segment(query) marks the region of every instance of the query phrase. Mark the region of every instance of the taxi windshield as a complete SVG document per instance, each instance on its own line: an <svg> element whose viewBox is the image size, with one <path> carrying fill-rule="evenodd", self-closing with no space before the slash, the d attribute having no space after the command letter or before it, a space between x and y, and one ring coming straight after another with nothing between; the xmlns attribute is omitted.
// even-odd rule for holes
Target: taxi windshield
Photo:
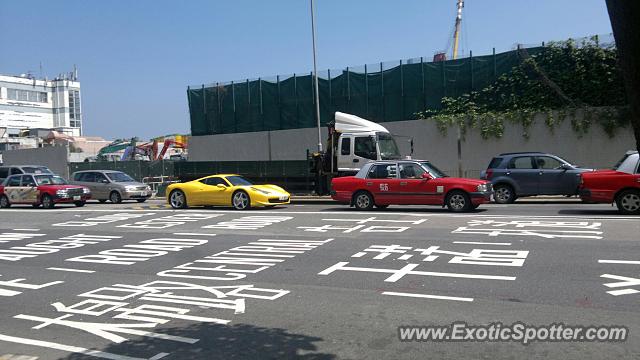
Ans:
<svg viewBox="0 0 640 360"><path fill-rule="evenodd" d="M54 175L38 175L34 176L36 181L38 185L66 185L67 183L62 177Z"/></svg>
<svg viewBox="0 0 640 360"><path fill-rule="evenodd" d="M427 161L419 163L430 173L432 177L436 178L449 177L446 174L431 163Z"/></svg>
<svg viewBox="0 0 640 360"><path fill-rule="evenodd" d="M250 181L240 176L227 176L226 179L234 186L249 186L253 185Z"/></svg>

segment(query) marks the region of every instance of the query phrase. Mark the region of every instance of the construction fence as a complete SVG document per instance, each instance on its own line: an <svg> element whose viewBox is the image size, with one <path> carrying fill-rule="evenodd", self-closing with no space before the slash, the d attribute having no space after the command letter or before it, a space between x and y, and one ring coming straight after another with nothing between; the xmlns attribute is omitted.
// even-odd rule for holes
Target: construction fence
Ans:
<svg viewBox="0 0 640 360"><path fill-rule="evenodd" d="M474 57L472 53L467 58L429 63L423 57L343 69L318 72L319 82L320 114L322 127L332 120L335 111L346 112L378 122L398 121L416 118L416 113L429 109L436 110L440 108L442 97L456 97L475 90L479 90L493 83L499 76L508 72L521 61L520 51L516 50L498 53L494 50L492 54ZM195 86L187 89L192 135L209 135L316 127L315 96L312 73L269 78L247 79L242 81ZM529 47L526 52L531 56L541 51L545 47Z"/></svg>

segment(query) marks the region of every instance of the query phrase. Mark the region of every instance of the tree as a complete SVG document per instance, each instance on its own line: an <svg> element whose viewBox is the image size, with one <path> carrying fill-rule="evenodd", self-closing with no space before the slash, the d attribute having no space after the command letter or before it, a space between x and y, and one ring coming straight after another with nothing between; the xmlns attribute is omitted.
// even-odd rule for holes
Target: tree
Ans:
<svg viewBox="0 0 640 360"><path fill-rule="evenodd" d="M630 105L630 118L636 141L636 148L640 152L640 20L640 1L634 0L606 0L606 3L618 51L619 65L623 72L623 77L629 105Z"/></svg>

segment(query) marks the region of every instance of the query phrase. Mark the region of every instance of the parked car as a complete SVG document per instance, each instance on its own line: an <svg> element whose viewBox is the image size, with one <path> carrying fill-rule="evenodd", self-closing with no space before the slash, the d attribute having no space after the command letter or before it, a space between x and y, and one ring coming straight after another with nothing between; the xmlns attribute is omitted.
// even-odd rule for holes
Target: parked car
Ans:
<svg viewBox="0 0 640 360"><path fill-rule="evenodd" d="M12 175L27 174L53 174L53 172L45 166L37 165L7 165L3 166L0 166L0 184L7 178Z"/></svg>
<svg viewBox="0 0 640 360"><path fill-rule="evenodd" d="M519 197L541 195L561 195L570 196L577 195L580 178L579 174L593 170L579 167L555 155L541 152L517 152L513 153L504 153L492 159L487 169L481 173L480 179L490 180L493 185L495 201L501 204L512 203Z"/></svg>
<svg viewBox="0 0 640 360"><path fill-rule="evenodd" d="M14 204L30 204L36 208L41 205L45 208L53 208L55 204L64 203L72 203L79 207L84 206L86 201L91 198L91 193L89 188L70 185L60 176L51 174L26 174L22 175L12 175L8 177L0 187L0 208L7 208Z"/></svg>
<svg viewBox="0 0 640 360"><path fill-rule="evenodd" d="M581 199L586 202L607 203L611 203L615 202L620 213L625 214L640 214L640 174L639 155L637 151L629 151L624 156L611 170L598 170L581 175L580 194Z"/></svg>
<svg viewBox="0 0 640 360"><path fill-rule="evenodd" d="M369 210L374 207L383 208L393 204L412 205L436 205L447 206L449 210L456 212L469 211L476 208L481 204L490 202L492 191L491 182L481 180L449 177L428 161L418 160L398 160L394 161L377 161L366 163L355 176L340 177L332 179L332 188L331 195L334 200L352 206L360 210Z"/></svg>
<svg viewBox="0 0 640 360"><path fill-rule="evenodd" d="M82 171L74 172L71 176L71 183L87 187L91 190L93 199L97 199L99 202L103 203L109 200L113 203L120 203L124 200L135 200L141 203L146 201L152 194L151 188L148 185L138 182L125 173L119 171L105 170L91 170L89 171Z"/></svg>
<svg viewBox="0 0 640 360"><path fill-rule="evenodd" d="M232 206L238 210L244 210L254 207L273 207L277 205L290 204L290 194L279 186L273 185L256 185L239 175L231 174L218 174L183 183L175 183L168 186L166 191L168 203L174 208L186 208L190 206Z"/></svg>

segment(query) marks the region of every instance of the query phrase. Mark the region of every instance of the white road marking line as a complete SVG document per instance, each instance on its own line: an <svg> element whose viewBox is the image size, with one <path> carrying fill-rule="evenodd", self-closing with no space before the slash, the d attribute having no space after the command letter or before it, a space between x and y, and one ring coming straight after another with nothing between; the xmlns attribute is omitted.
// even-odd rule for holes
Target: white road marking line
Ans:
<svg viewBox="0 0 640 360"><path fill-rule="evenodd" d="M640 293L640 291L633 289L620 289L622 290L617 290L607 291L608 294L615 296L626 295L631 294Z"/></svg>
<svg viewBox="0 0 640 360"><path fill-rule="evenodd" d="M191 236L212 236L210 237L216 236L216 234L200 233L185 233L179 232L181 233L173 233L174 235Z"/></svg>
<svg viewBox="0 0 640 360"><path fill-rule="evenodd" d="M345 215L374 215L420 217L438 217L461 218L490 218L513 219L580 219L603 220L637 221L639 217L613 215L609 216L605 215L598 216L580 215L569 216L559 215L517 215L495 214L468 214L446 213L428 213L384 212L334 211L283 211L269 210L268 214L294 214L323 215L339 213ZM88 213L95 212L120 212L133 209L129 208L115 209L85 209L67 208L62 210L57 213L74 212L84 212ZM43 210L31 209L12 209L10 210L3 210L3 212L10 213L19 213L19 212L44 214ZM202 210L192 209L171 210L169 209L152 210L154 213L163 212L176 212L180 213L197 212L202 212ZM207 212L214 212L228 214L238 214L238 211L224 210L207 210Z"/></svg>
<svg viewBox="0 0 640 360"><path fill-rule="evenodd" d="M422 294L413 293L393 292L382 292L382 295L401 296L407 297L424 298L444 300L460 301L471 302L475 300L472 298L456 297L436 295Z"/></svg>
<svg viewBox="0 0 640 360"><path fill-rule="evenodd" d="M628 260L598 260L598 263L620 264L627 264L636 265L640 265L640 261Z"/></svg>
<svg viewBox="0 0 640 360"><path fill-rule="evenodd" d="M92 356L105 359L116 360L148 360L144 358L132 357L124 355L120 355L96 350L92 350L85 348L51 342L32 339L27 338L17 337L0 334L0 341L3 341L46 348L51 349ZM169 354L166 353L160 353L151 359L157 360L159 355L164 354L163 357Z"/></svg>
<svg viewBox="0 0 640 360"><path fill-rule="evenodd" d="M410 259L413 255L405 254L407 255L403 255L397 258L400 260L406 260Z"/></svg>
<svg viewBox="0 0 640 360"><path fill-rule="evenodd" d="M457 244L465 244L484 245L490 245L509 246L513 244L511 243L501 242L497 243L493 242L484 242L464 241L455 241L452 243Z"/></svg>
<svg viewBox="0 0 640 360"><path fill-rule="evenodd" d="M49 267L48 270L64 271L71 272L89 273L93 273L96 271L90 270L79 269L63 268L53 267Z"/></svg>
<svg viewBox="0 0 640 360"><path fill-rule="evenodd" d="M17 229L13 229L11 230L18 231L40 231L40 229L24 228L15 228Z"/></svg>

